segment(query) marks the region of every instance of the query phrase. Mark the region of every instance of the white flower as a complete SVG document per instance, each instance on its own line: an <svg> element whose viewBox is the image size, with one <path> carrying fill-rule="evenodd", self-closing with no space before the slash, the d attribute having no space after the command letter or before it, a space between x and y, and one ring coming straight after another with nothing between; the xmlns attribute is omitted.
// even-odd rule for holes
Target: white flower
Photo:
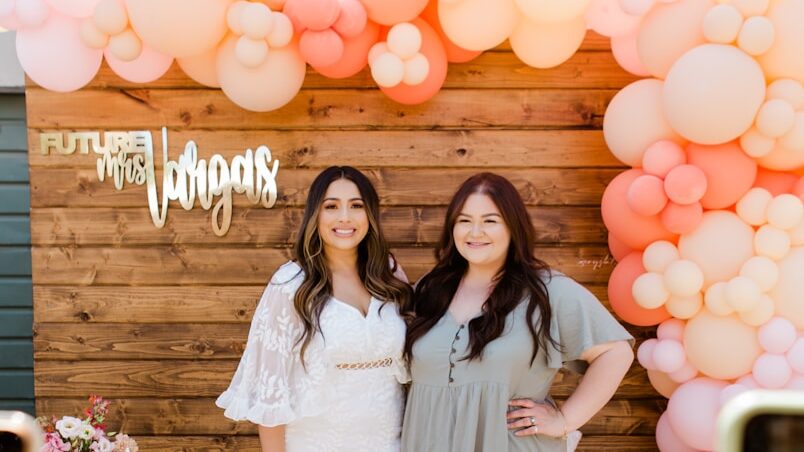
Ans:
<svg viewBox="0 0 804 452"><path fill-rule="evenodd" d="M92 439L95 434L95 429L88 423L83 423L80 428L78 435L79 438L86 440Z"/></svg>
<svg viewBox="0 0 804 452"><path fill-rule="evenodd" d="M112 452L113 448L112 444L109 440L105 438L100 438L97 442L93 442L90 448L93 452Z"/></svg>
<svg viewBox="0 0 804 452"><path fill-rule="evenodd" d="M83 424L81 420L74 417L64 416L62 419L56 422L56 428L59 432L62 437L69 439L75 438L81 432L83 428Z"/></svg>

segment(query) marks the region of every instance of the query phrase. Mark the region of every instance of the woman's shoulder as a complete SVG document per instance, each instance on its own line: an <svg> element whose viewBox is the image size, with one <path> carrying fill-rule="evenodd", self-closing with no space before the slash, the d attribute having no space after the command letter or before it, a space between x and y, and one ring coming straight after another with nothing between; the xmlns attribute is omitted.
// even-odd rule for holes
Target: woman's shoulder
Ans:
<svg viewBox="0 0 804 452"><path fill-rule="evenodd" d="M304 273L302 268L297 262L290 260L278 268L270 280L270 284L276 286L285 292L291 293L296 291L304 278Z"/></svg>

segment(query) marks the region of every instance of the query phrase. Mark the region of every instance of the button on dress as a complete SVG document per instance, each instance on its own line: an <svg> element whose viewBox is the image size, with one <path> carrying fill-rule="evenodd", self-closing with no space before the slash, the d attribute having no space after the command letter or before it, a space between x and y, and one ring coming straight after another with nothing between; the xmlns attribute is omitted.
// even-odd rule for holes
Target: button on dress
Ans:
<svg viewBox="0 0 804 452"><path fill-rule="evenodd" d="M506 417L509 399L525 398L552 403L548 392L556 374L564 365L581 369L585 363L579 360L582 353L594 345L621 340L633 341L632 336L619 324L590 292L568 277L554 271L546 283L553 315L550 326L551 336L563 346L561 352L548 344L547 350L540 349L531 365L533 342L526 321L527 302L523 301L507 317L503 334L486 345L481 360L462 360L468 353L468 325L456 322L448 311L436 325L414 344L411 368L412 385L409 392L403 425L402 450L412 452L462 452L567 451L567 440L539 435L518 437L508 430ZM538 311L533 321L538 322Z"/></svg>
<svg viewBox="0 0 804 452"><path fill-rule="evenodd" d="M408 382L408 375L402 360L405 326L395 305L372 298L366 317L354 307L333 297L326 303L320 318L321 333L315 333L305 355L306 368L302 366L297 339L303 328L293 306L293 298L303 279L300 266L290 261L278 270L265 290L253 318L246 348L228 389L217 399L216 404L225 409L224 416L234 420L246 420L268 427L285 425L286 452L398 452L400 448L400 432L404 404L401 383Z"/></svg>

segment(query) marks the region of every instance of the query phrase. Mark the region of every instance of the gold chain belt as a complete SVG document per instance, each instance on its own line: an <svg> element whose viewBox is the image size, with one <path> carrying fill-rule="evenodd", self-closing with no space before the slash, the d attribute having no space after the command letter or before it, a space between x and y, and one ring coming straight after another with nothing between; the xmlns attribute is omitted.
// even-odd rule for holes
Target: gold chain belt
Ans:
<svg viewBox="0 0 804 452"><path fill-rule="evenodd" d="M349 363L344 363L336 364L336 369L347 370L359 370L379 368L385 367L389 367L393 363L393 359L389 357L384 359L369 362Z"/></svg>

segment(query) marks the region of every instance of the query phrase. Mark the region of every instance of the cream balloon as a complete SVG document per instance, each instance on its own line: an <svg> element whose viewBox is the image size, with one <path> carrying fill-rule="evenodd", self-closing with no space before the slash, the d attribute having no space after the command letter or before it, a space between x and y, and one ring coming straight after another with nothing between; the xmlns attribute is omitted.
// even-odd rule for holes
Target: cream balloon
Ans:
<svg viewBox="0 0 804 452"><path fill-rule="evenodd" d="M748 325L753 326L759 326L765 323L772 318L775 312L775 305L772 299L766 295L762 295L758 303L754 307L754 308L748 311L739 312L740 319Z"/></svg>
<svg viewBox="0 0 804 452"><path fill-rule="evenodd" d="M404 70L403 83L413 86L418 85L425 81L429 73L429 62L423 54L417 53L412 57L404 61Z"/></svg>
<svg viewBox="0 0 804 452"><path fill-rule="evenodd" d="M542 23L549 22L566 22L576 18L581 17L592 0L515 0L516 4L528 19Z"/></svg>
<svg viewBox="0 0 804 452"><path fill-rule="evenodd" d="M754 245L757 255L768 257L775 260L782 259L790 249L791 243L789 235L784 231L770 225L764 225L757 230L754 241Z"/></svg>
<svg viewBox="0 0 804 452"><path fill-rule="evenodd" d="M765 80L763 71L754 59L732 46L716 44L704 44L686 53L673 65L667 76L663 89L663 107L669 124L681 135L687 139L702 144L720 144L738 138L750 128L765 97Z"/></svg>
<svg viewBox="0 0 804 452"><path fill-rule="evenodd" d="M728 4L720 4L710 9L704 17L703 26L704 37L711 42L725 44L733 43L737 38L743 24L743 17L739 10L732 5Z"/></svg>
<svg viewBox="0 0 804 452"><path fill-rule="evenodd" d="M253 39L244 34L238 38L235 48L235 55L240 63L249 68L255 68L260 66L266 59L269 52L269 48L267 42L263 39Z"/></svg>
<svg viewBox="0 0 804 452"><path fill-rule="evenodd" d="M272 12L265 4L259 3L251 2L240 8L240 26L244 35L254 40L261 40L266 38L272 30L274 19Z"/></svg>
<svg viewBox="0 0 804 452"><path fill-rule="evenodd" d="M120 33L109 38L109 50L115 57L124 62L129 62L135 60L142 53L142 43L133 30L128 29Z"/></svg>
<svg viewBox="0 0 804 452"><path fill-rule="evenodd" d="M706 291L704 297L704 303L707 309L712 313L719 316L724 316L732 314L734 310L727 301L725 294L727 283L721 281L710 286Z"/></svg>
<svg viewBox="0 0 804 452"><path fill-rule="evenodd" d="M795 115L793 125L787 133L779 138L779 146L794 152L800 156L804 151L804 111L798 111Z"/></svg>
<svg viewBox="0 0 804 452"><path fill-rule="evenodd" d="M288 16L282 13L273 13L273 27L267 38L267 41L272 48L284 47L290 43L293 37L293 26L291 21Z"/></svg>
<svg viewBox="0 0 804 452"><path fill-rule="evenodd" d="M684 333L684 344L689 362L701 372L708 376L719 379L732 379L740 377L751 371L754 361L762 352L757 336L756 328L747 325L734 315L726 316L716 316L703 309L693 318L687 322Z"/></svg>
<svg viewBox="0 0 804 452"><path fill-rule="evenodd" d="M774 289L769 293L774 301L775 299L777 315L784 317L790 321L800 330L804 330L804 305L801 298L804 291L804 247L796 247L789 252L783 259L778 262L779 266L779 280Z"/></svg>
<svg viewBox="0 0 804 452"><path fill-rule="evenodd" d="M764 54L772 46L775 39L775 30L771 21L765 17L761 16L755 16L747 19L740 31L737 42L739 47L747 53L754 56Z"/></svg>
<svg viewBox="0 0 804 452"><path fill-rule="evenodd" d="M773 170L780 171L785 171L794 170L804 165L804 152L796 151L783 145L787 134L781 138L776 140L774 148L772 151L758 160L758 164L762 167ZM797 132L800 115L804 120L804 112L797 112L796 117L796 124L791 132ZM804 122L801 126L804 127Z"/></svg>
<svg viewBox="0 0 804 452"><path fill-rule="evenodd" d="M244 8L251 4L251 2L244 0L239 0L232 3L227 10L226 17L227 25L231 31L238 35L242 35L244 33L241 25L241 14Z"/></svg>
<svg viewBox="0 0 804 452"><path fill-rule="evenodd" d="M386 41L389 50L403 60L411 58L418 53L421 48L422 42L422 37L421 33L417 27L411 23L404 22L393 26L388 32Z"/></svg>
<svg viewBox="0 0 804 452"><path fill-rule="evenodd" d="M748 191L740 200L736 205L736 211L740 218L749 224L755 226L764 225L767 221L767 210L773 198L772 194L764 188L756 187Z"/></svg>
<svg viewBox="0 0 804 452"><path fill-rule="evenodd" d="M768 79L773 80L783 78L792 78L804 84L804 60L801 56L804 39L804 2L797 0L773 1L766 17L773 23L775 34L774 42L768 51L758 57L759 62L763 68Z"/></svg>
<svg viewBox="0 0 804 452"><path fill-rule="evenodd" d="M782 229L790 229L800 223L804 217L804 206L801 199L797 196L790 194L783 194L774 198L769 204L767 210L768 223L773 226Z"/></svg>
<svg viewBox="0 0 804 452"><path fill-rule="evenodd" d="M681 297L671 296L665 304L665 307L672 316L676 318L685 320L694 317L701 309L703 305L703 298L702 294L698 293L689 297Z"/></svg>
<svg viewBox="0 0 804 452"><path fill-rule="evenodd" d="M393 87L398 85L403 81L405 68L404 63L399 57L390 52L381 54L375 58L371 64L371 73L373 78L378 85L382 87Z"/></svg>
<svg viewBox="0 0 804 452"><path fill-rule="evenodd" d="M779 270L777 264L769 258L764 256L754 256L743 265L740 271L740 275L749 278L755 282L763 293L772 289L778 281L779 275Z"/></svg>
<svg viewBox="0 0 804 452"><path fill-rule="evenodd" d="M804 104L804 89L798 81L791 79L780 79L774 81L768 86L766 95L768 99L781 99L786 101L792 105L794 109L799 110Z"/></svg>
<svg viewBox="0 0 804 452"><path fill-rule="evenodd" d="M616 94L609 104L604 117L603 126L604 138L609 149L616 158L627 165L641 168L643 155L648 148L657 141L668 140L683 144L684 142L667 121L664 115L662 107L662 95L663 81L655 79L645 79L631 83Z"/></svg>
<svg viewBox="0 0 804 452"><path fill-rule="evenodd" d="M535 22L527 18L522 19L509 38L512 49L518 58L530 66L538 68L548 68L557 66L571 57L578 49L582 43L586 34L586 25L582 17L578 17L567 22L557 22L545 23Z"/></svg>
<svg viewBox="0 0 804 452"><path fill-rule="evenodd" d="M661 307L668 299L670 294L664 284L662 275L657 273L648 272L637 277L632 286L632 294L637 304L646 309L655 309Z"/></svg>
<svg viewBox="0 0 804 452"><path fill-rule="evenodd" d="M640 26L640 31L637 40L639 57L644 66L654 77L665 78L674 62L689 50L706 42L703 32L703 18L713 5L711 0L682 0L672 3L657 4L645 17Z"/></svg>
<svg viewBox="0 0 804 452"><path fill-rule="evenodd" d="M128 25L128 15L124 4L122 0L103 0L96 5L92 18L95 24L99 30L108 35L115 35L123 32Z"/></svg>
<svg viewBox="0 0 804 452"><path fill-rule="evenodd" d="M630 15L637 16L644 16L655 4L657 0L620 0L619 4L622 10L626 13Z"/></svg>
<svg viewBox="0 0 804 452"><path fill-rule="evenodd" d="M505 41L511 34L518 23L521 16L514 0L465 0L457 2L446 2L442 0L439 3L438 14L441 25L448 38L456 45L467 50L482 51L493 48Z"/></svg>
<svg viewBox="0 0 804 452"><path fill-rule="evenodd" d="M674 244L668 241L662 240L651 243L644 251L642 258L645 269L650 272L660 273L664 273L666 268L673 262L679 260L679 255L678 250Z"/></svg>
<svg viewBox="0 0 804 452"><path fill-rule="evenodd" d="M727 302L735 311L742 312L752 310L757 304L762 294L761 290L758 284L748 277L742 276L736 276L727 283L724 294Z"/></svg>
<svg viewBox="0 0 804 452"><path fill-rule="evenodd" d="M764 15L768 8L770 1L768 0L730 0L729 3L737 8L742 14L745 17L757 16Z"/></svg>
<svg viewBox="0 0 804 452"><path fill-rule="evenodd" d="M694 262L687 260L676 260L668 265L665 270L663 277L664 284L667 289L673 296L684 297L690 297L700 292L703 287L704 277L700 269Z"/></svg>
<svg viewBox="0 0 804 452"><path fill-rule="evenodd" d="M109 40L109 36L99 29L95 24L93 18L86 18L81 21L81 39L87 46L96 49L104 49L108 44Z"/></svg>
<svg viewBox="0 0 804 452"><path fill-rule="evenodd" d="M756 120L756 126L759 132L768 137L777 138L785 134L791 130L794 124L795 118L795 112L792 105L785 100L777 99L771 99L763 104L758 113Z"/></svg>
<svg viewBox="0 0 804 452"><path fill-rule="evenodd" d="M776 145L776 140L763 134L754 125L740 137L740 146L748 156L755 158L761 158L771 153Z"/></svg>
<svg viewBox="0 0 804 452"><path fill-rule="evenodd" d="M681 258L691 260L699 266L704 275L704 286L706 287L718 281L726 281L737 275L744 262L751 258L754 254L753 239L754 233L753 229L735 214L728 211L709 211L704 213L702 221L694 231L680 237L678 247Z"/></svg>
<svg viewBox="0 0 804 452"><path fill-rule="evenodd" d="M202 54L177 60L177 64L190 78L203 85L211 87L219 88L220 84L218 80L217 69L216 63L218 50L217 48L213 48Z"/></svg>

